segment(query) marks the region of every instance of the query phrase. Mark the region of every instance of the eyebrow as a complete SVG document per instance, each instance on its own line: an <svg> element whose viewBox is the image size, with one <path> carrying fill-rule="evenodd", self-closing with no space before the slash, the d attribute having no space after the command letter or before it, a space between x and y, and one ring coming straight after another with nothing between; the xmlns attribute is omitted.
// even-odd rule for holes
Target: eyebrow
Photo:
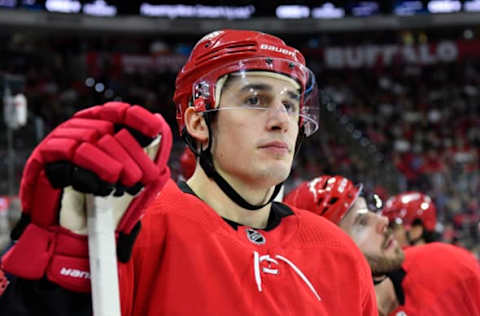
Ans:
<svg viewBox="0 0 480 316"><path fill-rule="evenodd" d="M248 84L243 87L242 87L240 91L244 92L252 89L257 90L271 91L272 89L273 88L269 85L265 84Z"/></svg>
<svg viewBox="0 0 480 316"><path fill-rule="evenodd" d="M293 100L298 100L300 99L300 95L301 94L297 93L291 91L287 91L288 94L290 98L295 99Z"/></svg>
<svg viewBox="0 0 480 316"><path fill-rule="evenodd" d="M265 91L269 91L273 90L272 86L268 85L269 84L258 83L256 84L248 84L241 88L240 91L243 92L251 90L251 89L256 90ZM287 93L289 97L295 100L299 100L301 98L300 97L299 93L294 92L290 90L288 90Z"/></svg>

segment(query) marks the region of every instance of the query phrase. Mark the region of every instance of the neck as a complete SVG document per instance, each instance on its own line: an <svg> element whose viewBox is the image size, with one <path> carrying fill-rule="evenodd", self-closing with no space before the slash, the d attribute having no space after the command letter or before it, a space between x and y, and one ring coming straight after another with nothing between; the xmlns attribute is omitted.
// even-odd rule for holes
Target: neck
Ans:
<svg viewBox="0 0 480 316"><path fill-rule="evenodd" d="M187 182L197 196L209 205L218 214L222 217L240 224L260 229L265 228L267 225L271 204L269 204L262 208L254 211L247 210L239 206L227 196L213 180L207 177L202 168L197 165L194 174ZM250 203L255 204L265 203L273 192L274 188L257 188L246 185L239 181L223 176L227 180L234 190Z"/></svg>
<svg viewBox="0 0 480 316"><path fill-rule="evenodd" d="M377 302L378 311L380 316L387 316L396 309L399 305L398 299L397 299L393 284L389 277L384 280L375 286L375 290ZM384 277L378 277L380 279Z"/></svg>

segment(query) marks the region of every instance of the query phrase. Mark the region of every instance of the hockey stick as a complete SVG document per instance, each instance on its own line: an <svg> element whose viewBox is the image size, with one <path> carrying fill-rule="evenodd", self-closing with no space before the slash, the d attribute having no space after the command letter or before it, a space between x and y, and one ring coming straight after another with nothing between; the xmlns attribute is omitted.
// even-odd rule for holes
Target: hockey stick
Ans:
<svg viewBox="0 0 480 316"><path fill-rule="evenodd" d="M86 199L87 207L88 240L91 277L93 310L95 316L120 316L120 306L118 277L115 235L115 227L113 213L113 193L106 197L99 197L88 194ZM159 134L154 141L145 149L146 154L153 160L156 157L162 138Z"/></svg>
<svg viewBox="0 0 480 316"><path fill-rule="evenodd" d="M102 197L94 196L88 193L87 198L87 215L88 235L89 257L91 276L91 280L93 311L93 316L120 316L120 309L119 288L117 266L116 247L114 231L113 212L111 200L112 196Z"/></svg>

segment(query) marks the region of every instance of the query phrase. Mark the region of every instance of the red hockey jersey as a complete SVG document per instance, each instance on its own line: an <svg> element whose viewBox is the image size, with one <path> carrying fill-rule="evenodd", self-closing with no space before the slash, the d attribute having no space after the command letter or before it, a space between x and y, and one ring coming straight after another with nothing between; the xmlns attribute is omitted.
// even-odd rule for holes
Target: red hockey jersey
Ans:
<svg viewBox="0 0 480 316"><path fill-rule="evenodd" d="M268 231L239 226L236 231L210 207L194 195L183 192L170 180L142 219L142 229L135 244L131 260L119 268L123 316L199 315L254 315L258 316L321 315L377 315L376 303L370 271L366 261L351 239L332 223L307 211L293 209L293 215L283 217L279 225Z"/></svg>
<svg viewBox="0 0 480 316"><path fill-rule="evenodd" d="M402 282L405 299L405 304L396 309L390 316L448 316L457 315L480 316L480 266L475 257L464 249L443 243L431 243L426 245L407 248L405 252L406 257L402 267L407 272Z"/></svg>

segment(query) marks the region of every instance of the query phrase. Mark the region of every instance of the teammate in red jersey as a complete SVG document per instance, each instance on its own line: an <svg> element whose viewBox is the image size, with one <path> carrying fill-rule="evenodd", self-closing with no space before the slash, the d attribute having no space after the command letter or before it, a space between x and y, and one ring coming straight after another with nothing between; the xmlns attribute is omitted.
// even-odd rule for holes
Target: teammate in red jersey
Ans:
<svg viewBox="0 0 480 316"><path fill-rule="evenodd" d="M389 273L392 283L388 282L376 286L377 295L384 305L391 306L401 302L398 297L404 296L404 303L399 305L390 315L433 315L437 316L466 315L480 316L480 267L475 257L465 249L444 243L434 242L423 245L408 248L404 250L405 260L402 265L402 269ZM397 288L399 283L403 287ZM381 305L378 310L382 310Z"/></svg>
<svg viewBox="0 0 480 316"><path fill-rule="evenodd" d="M480 315L480 268L474 257L465 250L448 244L432 243L402 250L393 237L392 230L388 228L388 220L383 216L372 212L367 205L374 205L361 196L361 186L356 186L349 180L340 176L322 176L303 183L285 197L285 203L309 210L334 222L349 234L364 254L370 264L376 291L379 314L397 316Z"/></svg>
<svg viewBox="0 0 480 316"><path fill-rule="evenodd" d="M396 195L388 199L381 213L389 219L396 238L403 248L412 245L421 245L435 240L436 212L436 208L434 202L428 195L415 191L411 191Z"/></svg>
<svg viewBox="0 0 480 316"><path fill-rule="evenodd" d="M404 281L405 297L416 297L403 306L399 306L393 314L411 314L423 304L427 315L480 315L480 280L478 263L474 257L464 249L447 244L435 242L436 210L435 204L429 196L420 192L411 191L399 194L388 199L382 211L383 215L389 218L396 238L405 249L406 259L402 266L403 270L408 272ZM384 284L382 293L386 296L385 301L389 302L393 289L389 284Z"/></svg>
<svg viewBox="0 0 480 316"><path fill-rule="evenodd" d="M23 187L25 198L38 192L35 179L40 177L43 190L47 190L53 182L61 189L73 181L75 191L92 192L91 183L97 184L94 194L106 194L104 183L109 183L120 197L125 192L137 193L139 187L144 187L140 197L155 183L154 189L145 201L158 194L145 213L128 203L118 214L120 228L117 247L123 255L119 265L122 315L358 315L377 315L374 291L367 262L349 237L334 225L308 212L273 201L290 171L294 154L303 137L309 136L316 131L318 109L315 78L305 64L304 56L277 37L254 31L221 30L207 35L195 46L189 59L177 77L175 101L180 132L198 158L194 173L187 181L176 185L170 180L155 182L159 175L167 175L166 160L158 161L165 149L163 139L152 148L151 139L163 129L153 118L136 125L138 117L125 121L125 116L116 103L106 110L103 106L79 116L83 119L94 119L95 131L91 138L75 131L61 129L53 136L53 140L40 145L35 152L43 158L28 162L26 170L37 171L34 177L23 174L31 181ZM84 224L76 225L62 214L66 206L61 202L59 222L54 215L45 220L34 209L17 245L4 258L4 267L22 277L45 278L65 289L89 291L84 284L51 262L78 263L72 256L84 263L85 253L69 247L65 253L63 238L77 238L84 230ZM33 243L36 234L54 242L53 249L34 253L43 256L42 267L34 269L16 268L16 263L25 263L25 251L29 249L22 240ZM131 166L141 169L137 172L128 172L126 165L116 154L140 148L134 141L144 135L149 139L142 144L159 153L144 157L137 149ZM118 120L128 127L120 136L114 135L114 140L96 141L116 132L108 123ZM73 134L77 135L77 142L88 142L88 146L62 150L69 144L61 140ZM117 159L117 165L106 158L99 162L91 157L98 153L97 149ZM65 166L74 168L67 181L63 178ZM28 298L21 296L25 291L12 286L27 306ZM145 170L140 167L153 159L155 163ZM134 131L149 125L157 127L139 132ZM76 120L76 124L87 125L93 122ZM108 145L118 144L118 150L112 151ZM75 210L80 203L72 203L67 205ZM73 212L72 216L77 219L82 212ZM24 282L29 286L37 286L36 282ZM55 202L48 210L57 209Z"/></svg>
<svg viewBox="0 0 480 316"><path fill-rule="evenodd" d="M392 232L388 227L388 219L369 210L376 201L364 196L362 185L355 186L349 179L341 176L332 176L324 175L303 183L286 195L284 202L288 205L308 210L331 221L340 227L353 239L368 261L374 278L383 279L385 273L400 267L404 257L403 251L393 237Z"/></svg>

